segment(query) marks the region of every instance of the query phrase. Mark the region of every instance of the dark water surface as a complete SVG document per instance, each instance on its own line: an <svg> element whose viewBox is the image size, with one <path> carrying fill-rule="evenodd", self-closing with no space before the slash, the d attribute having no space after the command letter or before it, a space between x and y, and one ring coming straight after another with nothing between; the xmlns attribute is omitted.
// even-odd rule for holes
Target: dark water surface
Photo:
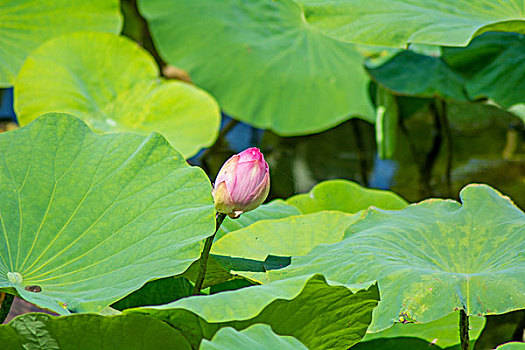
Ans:
<svg viewBox="0 0 525 350"><path fill-rule="evenodd" d="M442 135L435 159L429 155L435 147L437 131L433 120L425 106L406 117L403 123L404 127L397 131L397 145L392 159L379 159L377 155L374 126L358 119L352 119L330 130L317 134L298 137L281 137L271 132L258 130L241 123L236 124L226 136L210 149L191 159L191 163L203 166L213 180L224 160L234 153L248 147L256 146L261 148L270 166L272 184L270 198L285 198L294 194L308 191L317 183L323 180L339 178L351 180L370 187L392 190L411 202L416 202L429 197L435 197L459 199L459 190L469 183L487 183L512 198L518 206L525 209L525 132L519 118L492 106L462 103L448 103L451 151L447 148L446 136ZM225 125L232 122L226 117Z"/></svg>

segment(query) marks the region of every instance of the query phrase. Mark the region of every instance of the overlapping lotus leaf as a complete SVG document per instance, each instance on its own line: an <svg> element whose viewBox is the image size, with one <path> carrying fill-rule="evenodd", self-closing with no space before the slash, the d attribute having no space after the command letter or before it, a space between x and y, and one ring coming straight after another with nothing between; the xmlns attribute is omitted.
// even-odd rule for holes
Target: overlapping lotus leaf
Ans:
<svg viewBox="0 0 525 350"><path fill-rule="evenodd" d="M500 31L525 33L525 6L521 0L494 0L480 1L458 0L400 0L393 2L389 0L298 0L304 11L305 21L327 35L342 41L370 45L402 47L412 43L451 46L465 46L474 37L488 31Z"/></svg>
<svg viewBox="0 0 525 350"><path fill-rule="evenodd" d="M212 254L264 261L268 255L292 257L306 254L317 245L334 243L343 239L345 229L360 218L360 214L353 215L337 211L324 211L305 215L297 215L279 219L260 221L242 229L230 233L213 244L212 249Z"/></svg>
<svg viewBox="0 0 525 350"><path fill-rule="evenodd" d="M519 108L518 106L525 103L525 97L523 93L525 89L525 67L522 63L525 59L525 36L514 33L500 33L490 32L477 37L465 48L444 48L443 59L449 63L456 71L467 77L466 90L471 99L487 98L506 108Z"/></svg>
<svg viewBox="0 0 525 350"><path fill-rule="evenodd" d="M367 333L360 344L356 346L359 349L370 349L375 348L388 349L396 340L409 338L418 339L414 342L420 343L418 340L423 340L422 347L436 346L442 348L447 348L459 345L460 341L458 329L459 312L457 311L446 316L434 321L426 323L397 323L385 330L377 333ZM480 335L485 325L485 317L469 316L469 337L471 341L475 341Z"/></svg>
<svg viewBox="0 0 525 350"><path fill-rule="evenodd" d="M453 99L459 101L467 101L468 99L465 90L465 81L461 75L454 71L439 57L432 57L415 53L411 51L402 51L384 64L382 66L368 70L374 80L396 95L402 95L426 98L432 98Z"/></svg>
<svg viewBox="0 0 525 350"><path fill-rule="evenodd" d="M370 209L365 217L347 228L344 240L335 244L318 246L306 255L294 258L288 268L267 272L272 279L285 279L293 276L323 273L328 279L342 283L360 283L372 280L378 280L382 300L374 313L374 319L369 330L374 333L387 328L397 321L432 322L458 309L464 309L468 315L498 314L522 308L525 303L525 254L525 214L513 204L511 200L487 185L469 185L460 192L462 204L452 200L430 199L398 211Z"/></svg>
<svg viewBox="0 0 525 350"><path fill-rule="evenodd" d="M372 312L379 299L377 284L371 284L344 286L327 282L322 275L302 276L282 281L204 296L195 296L178 300L172 303L152 308L142 308L127 310L125 314L139 313L158 318L181 331L195 349L203 339L211 339L220 328L230 326L238 330L242 330L254 324L261 323L268 324L276 334L293 336L309 348L318 349L346 349L359 341L364 335L371 320Z"/></svg>
<svg viewBox="0 0 525 350"><path fill-rule="evenodd" d="M393 192L375 189L366 188L356 183L345 180L328 180L320 183L313 187L309 193L296 195L287 199L287 202L297 207L304 214L312 213L324 210L336 210L353 214L372 206L383 209L401 209L407 206L408 203L402 198Z"/></svg>
<svg viewBox="0 0 525 350"><path fill-rule="evenodd" d="M201 148L213 144L218 133L220 121L220 112L216 101L204 91L192 85L179 81L168 81L159 77L158 67L152 56L137 44L127 38L105 33L82 32L69 34L50 40L31 53L22 67L15 85L15 108L19 122L26 124L43 114L49 112L60 112L71 113L82 119L96 131L107 132L133 132L146 135L154 131L162 133L174 147L186 157L192 156Z"/></svg>

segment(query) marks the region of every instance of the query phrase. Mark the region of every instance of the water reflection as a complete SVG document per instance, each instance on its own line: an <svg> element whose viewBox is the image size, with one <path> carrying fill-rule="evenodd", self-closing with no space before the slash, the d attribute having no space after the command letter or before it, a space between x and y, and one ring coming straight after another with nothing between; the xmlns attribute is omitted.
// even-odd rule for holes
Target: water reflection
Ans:
<svg viewBox="0 0 525 350"><path fill-rule="evenodd" d="M214 147L206 156L209 174L213 177L221 165L231 154L247 147L258 146L263 150L271 167L272 183L270 198L285 198L296 193L306 192L315 184L323 180L338 178L348 179L370 187L393 190L413 203L428 197L451 197L458 199L459 190L469 183L487 183L512 198L519 207L525 208L525 149L523 124L511 114L491 106L468 103L448 103L448 116L450 124L452 149L452 165L450 176L452 196L448 195L446 169L448 151L446 145L442 143L428 178L422 178L421 166L431 148L436 131L433 119L426 104L417 100L417 108L403 118L407 133L398 132L396 151L392 159L384 160L377 157L373 125L357 119L350 120L332 129L318 134L296 137L282 137L268 131L263 133L244 124L239 123L224 140Z"/></svg>

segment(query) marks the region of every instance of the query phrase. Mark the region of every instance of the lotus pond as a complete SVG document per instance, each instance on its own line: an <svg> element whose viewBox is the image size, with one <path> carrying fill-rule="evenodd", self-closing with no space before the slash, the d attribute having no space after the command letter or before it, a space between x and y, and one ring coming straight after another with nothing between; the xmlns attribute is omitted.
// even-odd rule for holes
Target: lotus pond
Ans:
<svg viewBox="0 0 525 350"><path fill-rule="evenodd" d="M476 349L525 350L525 5L522 0L183 0L0 0L0 326L0 349L216 349Z"/></svg>

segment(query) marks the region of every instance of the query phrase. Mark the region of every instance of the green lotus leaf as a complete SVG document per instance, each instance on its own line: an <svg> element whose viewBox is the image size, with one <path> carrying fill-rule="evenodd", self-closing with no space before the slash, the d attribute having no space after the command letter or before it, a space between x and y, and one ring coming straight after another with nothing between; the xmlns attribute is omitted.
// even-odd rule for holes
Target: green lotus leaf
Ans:
<svg viewBox="0 0 525 350"><path fill-rule="evenodd" d="M208 258L205 278L202 287L206 288L213 285L231 280L234 276L230 274L229 270L224 267L212 256ZM201 261L199 259L191 264L187 270L181 275L194 283L196 282L199 274Z"/></svg>
<svg viewBox="0 0 525 350"><path fill-rule="evenodd" d="M525 103L524 90L525 92L525 67L522 63L525 59L525 36L514 33L486 33L481 36L477 37L465 48L445 48L443 58L456 70L467 77L466 90L471 99L488 98L506 108Z"/></svg>
<svg viewBox="0 0 525 350"><path fill-rule="evenodd" d="M142 350L157 349L191 349L187 340L176 330L156 319L142 315L128 315L106 316L91 314L72 315L63 317L55 317L41 313L31 313L17 317L7 324L0 326L0 335L3 350L41 349L50 350L77 350L110 349Z"/></svg>
<svg viewBox="0 0 525 350"><path fill-rule="evenodd" d="M523 105L525 98L522 91L525 91L525 66L522 64L513 65L517 62L523 62L525 59L525 40L520 48L517 45L506 50L504 55L500 56L491 64L473 78L467 85L467 90L469 94L473 99L477 99L487 97L496 102L504 108L510 108L514 106Z"/></svg>
<svg viewBox="0 0 525 350"><path fill-rule="evenodd" d="M454 99L458 101L468 101L465 91L465 83L463 77L454 71L439 57L432 57L419 54L406 50L398 54L381 66L373 69L367 69L374 80L388 90L397 95L404 95L427 98L432 98L437 97Z"/></svg>
<svg viewBox="0 0 525 350"><path fill-rule="evenodd" d="M26 127L0 135L0 291L10 292L12 287L24 299L62 314L99 311L140 287L148 280L182 273L200 254L203 239L214 231L214 211L209 180L201 169L188 166L180 154L175 151L161 135L154 133L147 137L131 134L96 135L81 121L69 114L47 114Z"/></svg>
<svg viewBox="0 0 525 350"><path fill-rule="evenodd" d="M298 215L280 219L259 221L243 229L232 232L212 245L212 254L264 261L268 255L293 257L306 254L317 245L335 243L343 239L345 229L360 218L360 214L352 215L337 211L324 211L305 215Z"/></svg>
<svg viewBox="0 0 525 350"><path fill-rule="evenodd" d="M289 336L280 336L274 333L269 325L261 324L255 324L240 332L231 327L225 327L220 329L210 341L204 339L201 344L200 350L243 350L247 348L257 350L277 349L286 350L308 350L301 342L294 338Z"/></svg>
<svg viewBox="0 0 525 350"><path fill-rule="evenodd" d="M351 215L325 210L332 209L349 212L357 212L370 206L376 204L380 207L400 209L408 205L403 199L392 192L368 189L350 181L340 180L331 180L320 183L312 189L311 194L302 194L292 197L286 200L308 214L297 216L290 216L281 220L266 220L233 232L213 245L212 252L219 255L224 267L232 273L240 275L262 284L269 283L267 271L281 268L289 265L291 260L280 259L279 257L291 257L305 254L318 245L339 242L343 237L344 229L360 218L360 214ZM335 195L346 194L346 198L342 197L334 201ZM232 255L233 259L225 261L226 257ZM274 265L268 260L278 259ZM348 198L352 198L351 203L344 203ZM358 197L360 202L353 200Z"/></svg>
<svg viewBox="0 0 525 350"><path fill-rule="evenodd" d="M525 88L525 68L519 62L525 61L525 40L522 35L514 33L502 33L490 32L477 37L465 48L449 47L443 49L443 57L433 57L417 54L411 51L403 51L381 66L368 70L374 80L397 95L405 95L429 98L436 97L454 99L458 101L474 100L482 98L488 98L507 108L525 102L522 92Z"/></svg>
<svg viewBox="0 0 525 350"><path fill-rule="evenodd" d="M313 187L309 193L296 195L287 199L287 202L297 207L303 214L307 214L325 210L336 210L353 214L372 206L383 209L401 209L409 205L406 201L393 192L381 190L365 188L356 183L345 180L328 180L320 183Z"/></svg>
<svg viewBox="0 0 525 350"><path fill-rule="evenodd" d="M429 348L433 350L461 350L454 347L445 349L435 345L431 344L430 345L428 341L415 337L415 335L411 337L381 338L359 343L354 346L351 350L404 350L408 349L413 350L428 350Z"/></svg>
<svg viewBox="0 0 525 350"><path fill-rule="evenodd" d="M442 58L452 69L468 79L472 78L476 74L490 64L508 48L515 45L519 44L521 35L515 33L489 32L481 35L475 38L465 47L442 47Z"/></svg>
<svg viewBox="0 0 525 350"><path fill-rule="evenodd" d="M330 1L322 0L298 0L304 10L305 21L327 35L336 39L359 44L404 47L408 44L415 43L451 46L465 46L474 37L488 31L499 31L525 33L525 6L521 0L488 0L483 2L464 0L401 0L394 2L387 0L334 0Z"/></svg>
<svg viewBox="0 0 525 350"><path fill-rule="evenodd" d="M269 1L265 0L242 1L238 0L194 0L190 1L142 0L138 2L140 11L147 21L153 38L160 55L168 62L189 72L193 81L214 95L226 113L240 120L260 128L271 129L281 135L301 135L325 130L355 116L374 122L374 116L367 89L369 80L363 67L363 58L352 46L327 37L305 23L301 8L292 0Z"/></svg>
<svg viewBox="0 0 525 350"><path fill-rule="evenodd" d="M339 243L318 246L306 255L294 258L288 268L268 272L270 279L279 279L314 273L322 273L330 280L342 283L360 283L372 280L378 280L382 300L374 313L374 319L368 331L377 332L387 328L397 321L431 322L447 315L456 309L463 309L470 315L498 314L521 308L525 305L525 281L522 277L525 273L525 215L507 198L487 185L469 185L462 190L460 195L463 205L453 200L430 199L398 211L370 209L365 217L347 228L344 239Z"/></svg>
<svg viewBox="0 0 525 350"><path fill-rule="evenodd" d="M501 345L496 348L496 350L521 350L525 349L525 343L521 342L510 342Z"/></svg>
<svg viewBox="0 0 525 350"><path fill-rule="evenodd" d="M208 296L196 296L185 298L169 304L155 307L126 310L124 314L140 313L158 318L180 331L196 349L202 339L210 339L221 327L230 326L238 330L242 330L254 324L261 323L268 324L278 335L287 335L295 337L309 348L316 349L346 349L362 339L371 320L372 312L379 298L377 285L344 286L328 283L321 274L311 276L301 276L264 285L249 287L233 291L222 292Z"/></svg>
<svg viewBox="0 0 525 350"><path fill-rule="evenodd" d="M46 41L62 34L78 31L90 31L105 32L119 34L122 24L122 17L119 10L119 0L72 1L68 0L5 0L0 3L0 63L0 88L12 86L19 70L29 53Z"/></svg>
<svg viewBox="0 0 525 350"><path fill-rule="evenodd" d="M406 338L413 337L425 340L426 344L423 345L428 348L431 344L442 348L446 348L460 344L458 328L459 312L454 312L435 321L424 323L397 323L385 330L377 333L367 333L360 344L355 346L358 350L362 346L367 349L367 343L373 340L380 340L391 339L392 342L396 338ZM470 328L469 333L470 340L472 341L478 338L485 325L485 317L471 316L469 320L469 324ZM373 344L377 347L380 342L376 341ZM383 348L388 349L388 347Z"/></svg>
<svg viewBox="0 0 525 350"><path fill-rule="evenodd" d="M227 234L231 232L239 230L249 226L258 221L273 219L278 219L300 214L299 210L294 206L289 204L282 200L278 199L266 204L261 205L256 209L242 215L236 219L232 219L228 217L225 219L216 235L216 240L218 240Z"/></svg>
<svg viewBox="0 0 525 350"><path fill-rule="evenodd" d="M15 85L15 108L20 124L26 124L45 112L62 112L71 113L81 118L95 130L105 132L134 132L146 135L153 131L161 132L175 148L186 157L194 155L200 148L211 145L217 136L220 122L220 112L216 101L207 93L192 85L179 81L167 81L160 78L158 68L152 56L137 44L127 38L105 33L88 33L84 32L66 35L50 40L31 53L21 69Z"/></svg>
<svg viewBox="0 0 525 350"><path fill-rule="evenodd" d="M302 220L297 218L288 221L279 219L300 215L299 210L294 206L278 199L263 205L252 211L244 214L237 219L226 218L216 236L216 241L211 249L219 255L212 255L208 261L207 273L203 286L212 286L213 291L223 288L218 283L228 283L223 286L244 286L249 283L243 278L234 277L230 272L235 271L241 275L259 282L263 280L264 272L270 269L279 268L289 264L289 259L283 260L278 257L272 256L267 257L268 254L280 255L284 251L284 256L291 256L290 252L295 250L288 244L287 251L278 246L282 243L283 236L279 237L289 221L292 227L304 226L309 222L321 223L316 218ZM261 243L266 245L265 253L247 249L239 250L240 246L234 246L245 237L251 239L250 235L260 229L266 234ZM193 263L184 275L194 281L197 277L198 267L197 263ZM314 240L302 242L295 242L304 249L313 244L308 250L317 245L315 237L310 237ZM279 228L277 235L270 233L268 227ZM342 232L349 223L341 228L341 236L336 235L336 241L342 239ZM328 239L328 230L323 230L323 239ZM342 219L337 214L333 218ZM231 238L223 237L232 234ZM250 248L258 248L256 244ZM251 271L258 271L252 275ZM241 245L246 244L242 240ZM295 236L294 240L299 239Z"/></svg>
<svg viewBox="0 0 525 350"><path fill-rule="evenodd" d="M185 297L193 295L193 287L197 279L200 267L200 259L194 261L185 272L180 275L157 279L148 282L143 286L111 306L118 310L147 306L166 304ZM255 284L240 276L235 276L230 273L228 266L224 266L218 263L214 256L208 257L206 273L202 288L212 287L211 294L223 289L224 290L236 289L244 286Z"/></svg>
<svg viewBox="0 0 525 350"><path fill-rule="evenodd" d="M264 256L260 261L255 261L243 259L230 259L224 256L212 256L208 260L206 274L203 284L203 288L212 287L211 292L222 290L236 289L240 286L244 287L252 283L241 277L232 275L229 271L233 269L241 270L246 269L262 271L270 267ZM125 308L152 305L157 305L173 301L183 296L192 295L192 287L189 291L182 285L180 289L181 282L167 278L163 280L150 281L139 290L133 293L117 303L115 307L121 310ZM225 235L245 228L261 220L277 219L300 214L297 208L281 200L275 200L267 204L262 205L256 209L244 214L237 219L226 218L216 236L216 240L221 238ZM192 282L196 282L200 266L200 259L191 264L187 270L181 275ZM243 275L248 273L243 270ZM171 291L165 293L166 289Z"/></svg>

